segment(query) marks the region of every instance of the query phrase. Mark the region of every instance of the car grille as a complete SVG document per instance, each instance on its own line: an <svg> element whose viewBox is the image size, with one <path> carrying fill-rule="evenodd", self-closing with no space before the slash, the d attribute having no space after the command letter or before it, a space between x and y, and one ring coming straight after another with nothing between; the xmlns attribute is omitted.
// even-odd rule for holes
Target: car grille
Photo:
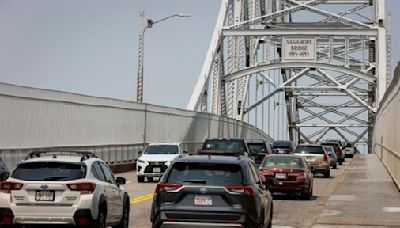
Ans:
<svg viewBox="0 0 400 228"><path fill-rule="evenodd" d="M153 173L153 168L158 168L158 167L160 168L162 173L166 171L165 170L169 167L166 165L165 166L165 162L150 162L148 166L146 167L144 172L147 173Z"/></svg>

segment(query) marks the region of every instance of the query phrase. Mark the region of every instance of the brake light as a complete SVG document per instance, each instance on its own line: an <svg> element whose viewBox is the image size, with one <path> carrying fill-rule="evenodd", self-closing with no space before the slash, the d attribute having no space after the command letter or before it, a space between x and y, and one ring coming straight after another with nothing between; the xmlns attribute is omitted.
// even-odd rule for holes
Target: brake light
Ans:
<svg viewBox="0 0 400 228"><path fill-rule="evenodd" d="M271 177L275 176L274 175L274 171L272 170L266 169L263 169L259 170L259 173L264 176Z"/></svg>
<svg viewBox="0 0 400 228"><path fill-rule="evenodd" d="M6 181L7 182L0 182L0 191L6 193L10 193L12 191L20 190L23 186L23 184L22 183Z"/></svg>
<svg viewBox="0 0 400 228"><path fill-rule="evenodd" d="M93 193L96 188L96 184L95 183L87 182L81 182L83 183L79 183L67 184L68 188L72 191L77 191L81 193L82 194L89 194Z"/></svg>
<svg viewBox="0 0 400 228"><path fill-rule="evenodd" d="M3 216L2 218L1 216L0 223L1 224L7 224L7 225L12 223L13 218L10 216Z"/></svg>
<svg viewBox="0 0 400 228"><path fill-rule="evenodd" d="M227 186L225 187L228 191L238 193L242 193L246 194L250 196L255 196L255 190L250 186L246 186L239 185L235 186Z"/></svg>
<svg viewBox="0 0 400 228"><path fill-rule="evenodd" d="M327 162L329 161L329 158L327 154L325 153L324 152L324 156L323 160Z"/></svg>
<svg viewBox="0 0 400 228"><path fill-rule="evenodd" d="M302 171L297 171L289 173L288 172L288 176L295 177L299 179L305 178L306 174L305 175L304 171L300 170Z"/></svg>
<svg viewBox="0 0 400 228"><path fill-rule="evenodd" d="M156 188L156 193L172 191L176 190L182 187L184 185L180 184L176 184L164 183L159 183Z"/></svg>

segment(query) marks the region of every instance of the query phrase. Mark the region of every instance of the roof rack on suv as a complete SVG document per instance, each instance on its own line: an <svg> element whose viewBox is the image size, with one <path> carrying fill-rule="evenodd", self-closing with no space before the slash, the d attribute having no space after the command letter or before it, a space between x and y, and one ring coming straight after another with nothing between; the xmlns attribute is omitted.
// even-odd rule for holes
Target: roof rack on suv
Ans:
<svg viewBox="0 0 400 228"><path fill-rule="evenodd" d="M42 154L51 155L55 156L56 158L56 155L68 155L70 156L77 155L81 157L81 161L88 160L86 159L93 158L97 158L97 157L94 153L85 151L36 151L29 153L25 158L25 160L32 158L36 158L41 157Z"/></svg>

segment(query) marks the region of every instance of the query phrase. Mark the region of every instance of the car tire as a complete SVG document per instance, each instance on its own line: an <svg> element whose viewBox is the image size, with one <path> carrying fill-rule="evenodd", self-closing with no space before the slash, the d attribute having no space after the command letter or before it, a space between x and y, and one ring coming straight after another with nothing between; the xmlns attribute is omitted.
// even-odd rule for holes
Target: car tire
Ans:
<svg viewBox="0 0 400 228"><path fill-rule="evenodd" d="M325 178L329 178L330 176L330 170L327 171L323 173L323 174Z"/></svg>
<svg viewBox="0 0 400 228"><path fill-rule="evenodd" d="M342 159L338 160L338 164L341 165L343 164L342 160L340 160Z"/></svg>
<svg viewBox="0 0 400 228"><path fill-rule="evenodd" d="M143 176L137 176L137 179L138 183L143 183L145 181L145 177Z"/></svg>
<svg viewBox="0 0 400 228"><path fill-rule="evenodd" d="M120 223L116 226L113 226L113 228L128 228L129 226L129 215L130 209L129 198L127 197L125 197L123 209L123 215L122 215Z"/></svg>
<svg viewBox="0 0 400 228"><path fill-rule="evenodd" d="M104 228L108 227L106 225L106 211L105 207L101 207L99 211L97 219L95 220L91 226L91 228Z"/></svg>
<svg viewBox="0 0 400 228"><path fill-rule="evenodd" d="M153 177L147 177L148 182L153 182Z"/></svg>
<svg viewBox="0 0 400 228"><path fill-rule="evenodd" d="M337 165L336 163L333 167L333 169L337 169Z"/></svg>

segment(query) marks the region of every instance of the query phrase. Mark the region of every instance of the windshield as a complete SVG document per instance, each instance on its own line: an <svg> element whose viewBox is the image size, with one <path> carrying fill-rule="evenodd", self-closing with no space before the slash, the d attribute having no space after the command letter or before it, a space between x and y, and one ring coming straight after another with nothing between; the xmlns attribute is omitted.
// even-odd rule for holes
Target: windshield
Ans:
<svg viewBox="0 0 400 228"><path fill-rule="evenodd" d="M175 163L168 178L167 182L170 183L193 184L202 184L220 186L235 185L239 185L243 183L243 178L241 170L241 166L232 164L217 165L215 164L189 163Z"/></svg>
<svg viewBox="0 0 400 228"><path fill-rule="evenodd" d="M174 145L149 145L145 150L144 154L177 154L179 153L178 146Z"/></svg>
<svg viewBox="0 0 400 228"><path fill-rule="evenodd" d="M203 150L224 150L235 151L246 152L246 150L245 146L243 142L239 140L208 140L203 146Z"/></svg>
<svg viewBox="0 0 400 228"><path fill-rule="evenodd" d="M258 154L264 152L266 152L266 145L264 143L252 144L249 143L248 146L250 150L251 153L254 154Z"/></svg>
<svg viewBox="0 0 400 228"><path fill-rule="evenodd" d="M21 164L16 168L11 176L14 178L27 181L66 181L80 179L85 177L86 173L86 165L79 163L73 163L51 162L31 162L29 163L25 163Z"/></svg>
<svg viewBox="0 0 400 228"><path fill-rule="evenodd" d="M299 153L312 154L323 154L325 153L322 146L297 146L295 150L295 153Z"/></svg>
<svg viewBox="0 0 400 228"><path fill-rule="evenodd" d="M294 157L285 155L283 156L270 156L265 158L260 167L261 168L266 168L281 167L300 168L304 168L304 164L302 159L298 157Z"/></svg>

